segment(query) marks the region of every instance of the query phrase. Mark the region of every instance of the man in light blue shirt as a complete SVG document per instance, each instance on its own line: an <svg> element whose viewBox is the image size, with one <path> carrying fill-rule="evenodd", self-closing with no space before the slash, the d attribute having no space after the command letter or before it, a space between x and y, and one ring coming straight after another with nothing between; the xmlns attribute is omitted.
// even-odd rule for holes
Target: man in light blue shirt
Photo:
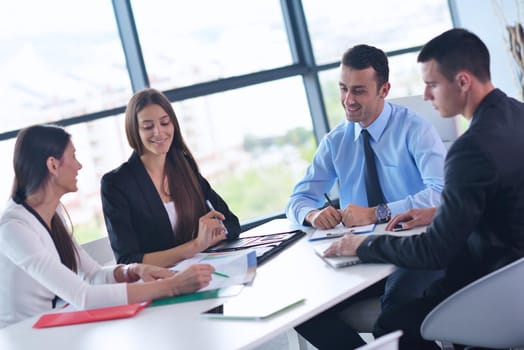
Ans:
<svg viewBox="0 0 524 350"><path fill-rule="evenodd" d="M347 120L340 124L323 138L303 179L296 185L286 208L287 217L293 222L323 229L331 228L342 222L346 226L363 225L378 222L388 222L392 216L413 208L432 207L440 205L440 194L443 188L445 148L437 132L430 122L406 108L384 101L390 90L388 60L383 51L369 45L356 45L343 55L340 70L340 96ZM345 348L347 344L364 345L357 332L353 332L343 323L340 313L356 301L382 295L382 310L420 296L425 288L443 275L441 271L416 271L399 269L383 283L373 286L298 326L296 330L318 349L330 349ZM325 201L324 194L329 192L338 180L341 209L336 209L332 204L322 208ZM369 133L369 143L374 155L368 151L368 159L374 159L376 172L366 168L363 128ZM372 173L378 176L378 186L366 186ZM379 187L379 202L367 194L375 187Z"/></svg>
<svg viewBox="0 0 524 350"><path fill-rule="evenodd" d="M298 224L305 224L324 229L331 228L341 222L348 226L363 225L380 221L376 214L376 207L368 207L364 172L365 162L361 130L365 128L370 134L370 143L376 157L375 161L380 184L389 213L388 217L402 213L412 208L434 207L440 205L440 193L443 188L443 167L446 150L437 132L430 122L404 107L384 101L390 89L387 75L381 78L372 66L362 69L354 69L342 63L341 68L340 91L342 105L346 113L347 120L341 123L323 138L303 179L296 185L286 208L287 218ZM341 211L329 206L320 210L325 201L324 194L329 192L337 180L339 184Z"/></svg>

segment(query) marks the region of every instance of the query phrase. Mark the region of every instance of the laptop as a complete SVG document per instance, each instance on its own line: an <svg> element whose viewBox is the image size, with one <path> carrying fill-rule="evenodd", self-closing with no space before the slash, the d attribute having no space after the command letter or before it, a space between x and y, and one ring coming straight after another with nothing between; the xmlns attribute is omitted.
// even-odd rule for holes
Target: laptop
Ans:
<svg viewBox="0 0 524 350"><path fill-rule="evenodd" d="M317 255L333 268L340 268L350 266L361 263L361 260L356 256L351 256L329 257L324 257L323 254L326 249L332 244L332 240L328 242L325 242L314 244L313 247Z"/></svg>

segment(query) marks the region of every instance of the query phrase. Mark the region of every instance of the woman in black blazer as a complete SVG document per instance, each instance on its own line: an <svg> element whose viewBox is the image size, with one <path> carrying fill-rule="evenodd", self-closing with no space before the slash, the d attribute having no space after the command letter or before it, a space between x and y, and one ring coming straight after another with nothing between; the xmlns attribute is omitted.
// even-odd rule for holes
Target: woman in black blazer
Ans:
<svg viewBox="0 0 524 350"><path fill-rule="evenodd" d="M162 266L170 266L197 253L226 238L231 239L237 238L240 232L240 225L238 219L230 210L222 198L213 190L208 182L200 173L197 165L183 139L175 113L170 102L164 94L154 89L145 89L135 94L128 103L125 115L125 126L128 142L134 151L129 160L116 169L103 176L101 185L103 212L112 248L118 263L142 262ZM205 200L210 201L215 209L210 211L206 206Z"/></svg>

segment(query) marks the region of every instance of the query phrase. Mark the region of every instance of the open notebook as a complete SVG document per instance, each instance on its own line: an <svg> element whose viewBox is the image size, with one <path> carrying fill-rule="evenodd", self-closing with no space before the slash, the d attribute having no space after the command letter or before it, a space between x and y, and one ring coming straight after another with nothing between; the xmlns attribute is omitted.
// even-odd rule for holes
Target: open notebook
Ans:
<svg viewBox="0 0 524 350"><path fill-rule="evenodd" d="M349 266L361 263L360 259L356 256L352 256L330 257L324 257L323 254L326 249L334 242L329 241L315 244L313 246L315 253L327 263L334 268L340 268Z"/></svg>

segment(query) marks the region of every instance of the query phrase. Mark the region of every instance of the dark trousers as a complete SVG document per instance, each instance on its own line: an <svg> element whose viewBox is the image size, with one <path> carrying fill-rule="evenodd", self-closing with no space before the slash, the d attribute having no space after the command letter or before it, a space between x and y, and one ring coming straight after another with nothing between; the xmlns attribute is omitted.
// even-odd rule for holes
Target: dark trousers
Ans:
<svg viewBox="0 0 524 350"><path fill-rule="evenodd" d="M420 333L420 327L427 314L437 305L443 300L443 297L423 297L408 302L401 305L395 305L383 311L377 321L374 327L373 334L376 338L399 329L404 332L399 341L399 349L436 350L441 349L435 342L427 341L423 339Z"/></svg>
<svg viewBox="0 0 524 350"><path fill-rule="evenodd" d="M304 337L309 342L320 350L327 349L351 349L361 346L365 344L364 340L359 336L358 332L352 329L341 317L341 312L353 304L364 299L382 296L382 311L386 310L394 306L404 304L423 295L423 291L436 280L441 278L443 274L441 271L419 271L399 269L385 280L379 282L329 309L296 327L296 331Z"/></svg>

